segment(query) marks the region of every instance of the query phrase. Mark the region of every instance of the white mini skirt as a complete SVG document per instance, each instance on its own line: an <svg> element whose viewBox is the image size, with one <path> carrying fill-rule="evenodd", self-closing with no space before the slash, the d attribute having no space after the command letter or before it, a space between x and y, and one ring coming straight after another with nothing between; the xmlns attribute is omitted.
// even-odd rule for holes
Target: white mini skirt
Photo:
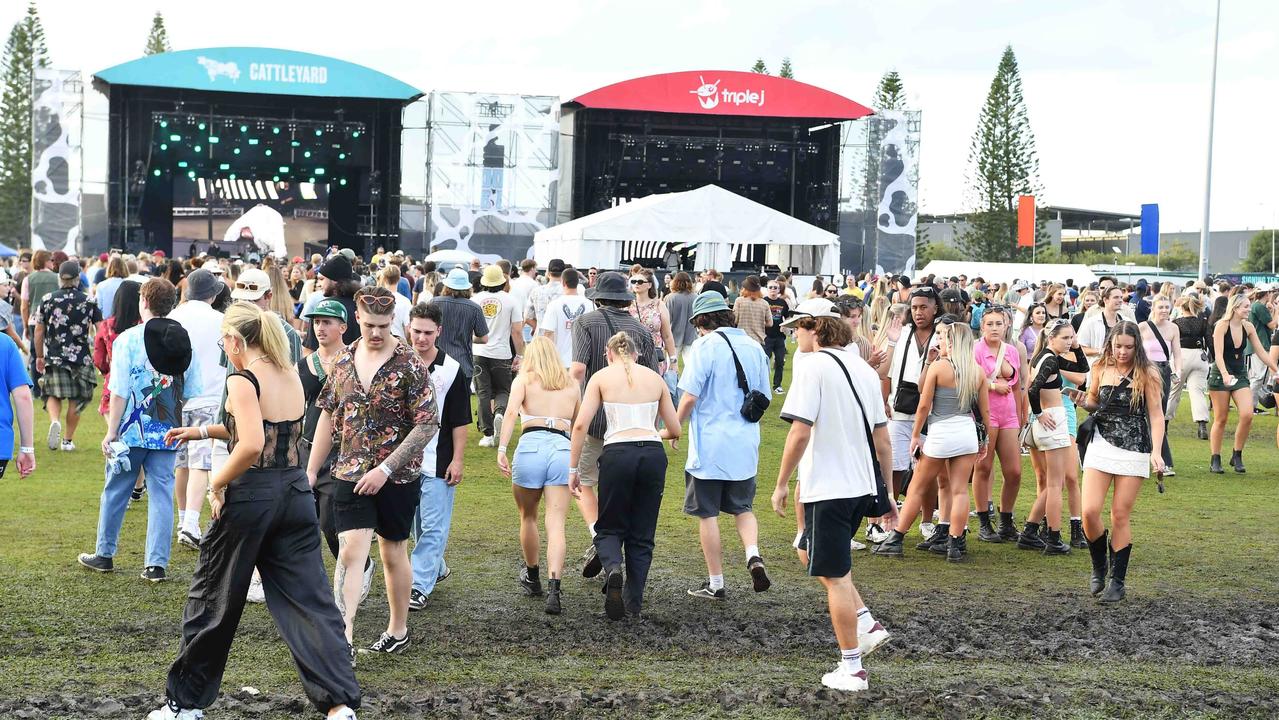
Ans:
<svg viewBox="0 0 1279 720"><path fill-rule="evenodd" d="M928 426L928 434L923 444L922 453L934 459L944 459L978 453L976 426L971 416L965 415L956 415L942 420L930 420Z"/></svg>
<svg viewBox="0 0 1279 720"><path fill-rule="evenodd" d="M1117 476L1127 476L1148 478L1150 471L1150 454L1131 451L1116 447L1109 443L1099 431L1095 431L1087 447L1083 467L1095 469Z"/></svg>

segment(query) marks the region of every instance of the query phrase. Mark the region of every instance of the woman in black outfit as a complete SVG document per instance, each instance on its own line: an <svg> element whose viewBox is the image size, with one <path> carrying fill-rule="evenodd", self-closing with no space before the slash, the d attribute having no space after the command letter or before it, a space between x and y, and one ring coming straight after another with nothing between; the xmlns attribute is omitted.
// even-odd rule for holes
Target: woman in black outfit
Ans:
<svg viewBox="0 0 1279 720"><path fill-rule="evenodd" d="M1209 440L1208 425L1210 418L1207 394L1207 376L1209 368L1209 353L1211 334L1211 326L1203 316L1204 304L1197 295L1184 295L1174 304L1178 314L1173 323L1178 326L1182 360L1181 374L1176 378L1170 393L1167 415L1169 419L1173 418L1180 403L1183 391L1189 391L1192 416L1197 426L1197 437L1201 440Z"/></svg>
<svg viewBox="0 0 1279 720"><path fill-rule="evenodd" d="M276 319L250 303L235 303L225 314L221 344L235 371L228 376L224 425L174 428L165 439L170 443L210 437L228 442L229 458L210 480L210 510L214 521L203 539L184 614L180 652L168 675L166 706L149 714L149 720L199 718L201 709L215 701L255 564L262 578L267 607L295 660L305 692L317 709L331 718L354 720L361 693L354 676L342 619L336 607L321 557L315 505L305 471L301 468L301 439L305 407L302 385L289 359L287 341Z"/></svg>

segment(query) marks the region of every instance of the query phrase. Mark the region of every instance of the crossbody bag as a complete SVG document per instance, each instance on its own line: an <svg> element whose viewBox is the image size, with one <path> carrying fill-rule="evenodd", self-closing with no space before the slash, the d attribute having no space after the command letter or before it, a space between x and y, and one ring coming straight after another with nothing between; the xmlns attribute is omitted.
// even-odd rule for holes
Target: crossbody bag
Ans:
<svg viewBox="0 0 1279 720"><path fill-rule="evenodd" d="M873 508L866 513L868 517L880 517L891 514L895 508L895 504L889 494L882 470L875 449L875 443L869 418L866 408L856 390L850 374L842 361L833 353L828 350L819 351L828 356L838 365L845 377L854 399L863 417L863 423L867 444L871 457L875 487L875 499Z"/></svg>

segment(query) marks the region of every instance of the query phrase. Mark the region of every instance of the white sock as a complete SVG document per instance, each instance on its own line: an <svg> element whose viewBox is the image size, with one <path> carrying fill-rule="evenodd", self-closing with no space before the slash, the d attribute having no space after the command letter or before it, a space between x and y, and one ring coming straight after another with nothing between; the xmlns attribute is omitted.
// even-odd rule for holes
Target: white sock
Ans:
<svg viewBox="0 0 1279 720"><path fill-rule="evenodd" d="M1081 521L1081 517L1072 516L1070 519L1073 522L1077 521Z"/></svg>
<svg viewBox="0 0 1279 720"><path fill-rule="evenodd" d="M861 633L869 632L876 622L871 613L867 607L864 607L858 611L858 631Z"/></svg>
<svg viewBox="0 0 1279 720"><path fill-rule="evenodd" d="M748 562L753 558L759 556L759 549L757 545L751 545L746 547L745 551L746 559Z"/></svg>
<svg viewBox="0 0 1279 720"><path fill-rule="evenodd" d="M720 575L709 575L709 585L711 590L714 591L724 588L724 579L722 574Z"/></svg>
<svg viewBox="0 0 1279 720"><path fill-rule="evenodd" d="M588 525L588 530L590 534L592 539L594 539L596 535L595 524L593 523Z"/></svg>
<svg viewBox="0 0 1279 720"><path fill-rule="evenodd" d="M862 670L861 656L860 651L856 648L846 650L841 648L841 662L846 671L854 674Z"/></svg>
<svg viewBox="0 0 1279 720"><path fill-rule="evenodd" d="M200 515L199 511L191 510L187 512L187 519L184 526L187 529L193 534L199 534L200 519Z"/></svg>
<svg viewBox="0 0 1279 720"><path fill-rule="evenodd" d="M187 510L178 510L178 519L179 521L178 526L179 530L186 528L187 519Z"/></svg>

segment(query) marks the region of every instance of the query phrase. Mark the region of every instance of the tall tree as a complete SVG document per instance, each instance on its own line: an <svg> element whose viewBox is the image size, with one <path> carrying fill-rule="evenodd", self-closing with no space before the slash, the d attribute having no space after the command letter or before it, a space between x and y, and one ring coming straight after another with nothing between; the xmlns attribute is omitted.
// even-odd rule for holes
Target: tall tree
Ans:
<svg viewBox="0 0 1279 720"><path fill-rule="evenodd" d="M32 146L32 82L35 67L48 67L48 54L44 32L33 0L30 1L25 17L14 25L5 46L1 69L3 76L0 97L0 239L15 246L26 246L30 239L30 219L32 196L31 178Z"/></svg>
<svg viewBox="0 0 1279 720"><path fill-rule="evenodd" d="M778 74L779 77L790 79L794 79L793 69L789 57L785 57L782 61Z"/></svg>
<svg viewBox="0 0 1279 720"><path fill-rule="evenodd" d="M1248 247L1247 256L1240 264L1239 269L1245 272L1260 272L1269 273L1275 265L1274 251L1276 234L1274 230L1262 230L1251 236Z"/></svg>
<svg viewBox="0 0 1279 720"><path fill-rule="evenodd" d="M758 57L751 69L751 72L762 74L769 74L767 67L762 57Z"/></svg>
<svg viewBox="0 0 1279 720"><path fill-rule="evenodd" d="M167 35L167 31L163 17L161 13L157 11L154 16L150 31L146 43L144 54L148 56L168 52L172 50L172 48Z"/></svg>
<svg viewBox="0 0 1279 720"><path fill-rule="evenodd" d="M899 75L896 70L890 70L883 75L876 90L874 100L875 108L882 110L896 110L905 108L905 100L903 84Z"/></svg>
<svg viewBox="0 0 1279 720"><path fill-rule="evenodd" d="M1034 194L1038 205L1042 191L1038 178L1038 163L1016 58L1009 45L1004 51L978 120L978 124L970 145L969 168L966 179L972 213L969 218L971 228L961 239L961 245L972 259L994 262L1030 261L1030 249L1016 247L1016 203L1019 195ZM1047 237L1043 231L1044 219L1041 215L1037 224L1036 245L1047 244Z"/></svg>

